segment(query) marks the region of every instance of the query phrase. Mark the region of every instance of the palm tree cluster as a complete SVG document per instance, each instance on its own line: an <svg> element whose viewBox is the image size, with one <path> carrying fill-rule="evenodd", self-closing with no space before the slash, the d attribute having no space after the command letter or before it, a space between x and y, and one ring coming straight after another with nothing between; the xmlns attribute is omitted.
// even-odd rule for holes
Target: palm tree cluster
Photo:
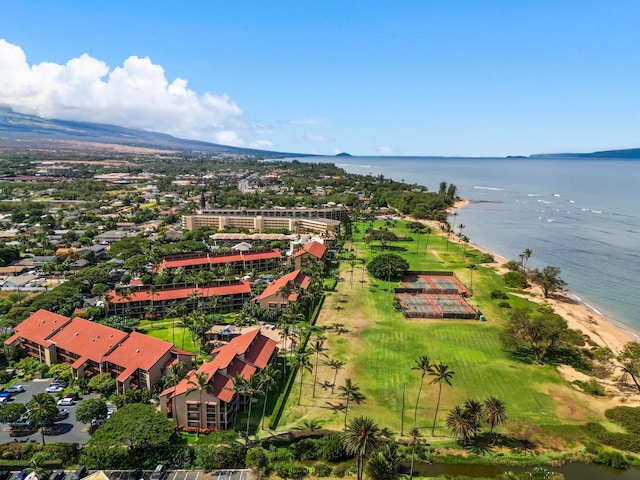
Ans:
<svg viewBox="0 0 640 480"><path fill-rule="evenodd" d="M424 379L427 374L433 377L429 384L438 384L438 398L431 432L431 436L435 436L435 430L441 397L443 383L452 386L452 380L454 372L449 369L449 366L441 362L437 364L432 363L428 356L422 354L415 362L413 369L421 371L421 379L414 412L414 420L413 427L416 428L417 418L417 414L421 392L423 387Z"/></svg>
<svg viewBox="0 0 640 480"><path fill-rule="evenodd" d="M453 435L458 437L463 445L468 445L471 438L475 438L481 429L483 423L487 424L490 429L489 434L493 442L495 441L494 428L507 422L506 408L504 402L496 397L490 396L482 402L471 399L467 400L464 404L455 406L449 413L446 419L446 423L447 427Z"/></svg>

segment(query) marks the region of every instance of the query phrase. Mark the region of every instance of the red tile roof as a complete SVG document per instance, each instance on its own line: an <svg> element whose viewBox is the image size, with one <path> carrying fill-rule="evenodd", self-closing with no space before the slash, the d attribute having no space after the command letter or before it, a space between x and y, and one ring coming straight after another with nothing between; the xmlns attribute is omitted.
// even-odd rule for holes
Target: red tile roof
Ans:
<svg viewBox="0 0 640 480"><path fill-rule="evenodd" d="M164 358L166 354L172 350L173 345L169 342L136 332L132 332L128 336L117 349L110 353L105 359L109 362L120 366L135 365L135 367L144 370L149 370L159 361Z"/></svg>
<svg viewBox="0 0 640 480"><path fill-rule="evenodd" d="M325 245L316 241L312 241L305 244L303 248L294 253L294 257L302 255L306 253L311 255L318 259L322 259L325 254L327 249Z"/></svg>
<svg viewBox="0 0 640 480"><path fill-rule="evenodd" d="M255 300L259 301L270 297L279 294L280 289L284 286L290 283L290 287L298 286L304 290L308 288L311 278L302 273L300 269L299 269L283 276L269 284L265 289ZM291 292L287 299L289 301L295 301L299 295L295 292Z"/></svg>
<svg viewBox="0 0 640 480"><path fill-rule="evenodd" d="M264 368L276 347L276 342L261 334L260 327L232 339L229 343L212 350L213 360L203 363L197 372L206 374L212 387L211 393L223 401L230 402L234 395L232 378L239 374L246 380L259 369ZM197 371L192 370L175 388L171 387L164 390L159 396L168 396L168 400L175 395L180 395L188 392L193 385L189 383Z"/></svg>
<svg viewBox="0 0 640 480"><path fill-rule="evenodd" d="M15 327L15 333L3 343L7 345L13 344L18 338L23 338L28 341L42 345L47 345L46 339L56 332L71 321L68 317L60 315L42 309L37 311Z"/></svg>
<svg viewBox="0 0 640 480"><path fill-rule="evenodd" d="M281 258L280 250L274 249L268 251L231 253L227 255L213 255L209 254L177 259L164 258L160 266L160 270L164 268L172 268L193 266L200 265L217 265L227 263L250 261L254 261L266 259L276 259Z"/></svg>
<svg viewBox="0 0 640 480"><path fill-rule="evenodd" d="M193 286L154 290L153 295L153 301L186 299L195 292L202 298L206 298L214 296L220 296L240 294L251 294L251 289L250 284L244 280L239 280L238 282L227 285L201 286L197 287ZM151 295L148 289L142 290L135 290L127 297L121 296L114 291L110 291L111 303L115 304L142 301L151 301Z"/></svg>
<svg viewBox="0 0 640 480"><path fill-rule="evenodd" d="M85 357L96 362L100 362L104 361L104 356L108 354L121 342L127 337L127 333L121 331L110 327L77 317L66 324L64 328L60 330L49 338L49 342L53 343L60 349L66 350L75 353L81 357Z"/></svg>

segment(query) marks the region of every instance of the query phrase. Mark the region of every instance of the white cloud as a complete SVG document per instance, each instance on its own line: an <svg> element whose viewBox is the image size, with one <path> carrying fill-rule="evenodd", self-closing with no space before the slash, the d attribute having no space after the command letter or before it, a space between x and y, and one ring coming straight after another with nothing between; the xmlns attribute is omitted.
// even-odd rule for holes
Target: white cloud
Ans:
<svg viewBox="0 0 640 480"><path fill-rule="evenodd" d="M273 149L275 147L274 143L268 140L259 140L252 142L249 144L250 148L258 149L269 150Z"/></svg>
<svg viewBox="0 0 640 480"><path fill-rule="evenodd" d="M200 94L188 88L186 79L177 78L169 83L162 66L155 64L147 57L141 58L134 56L127 58L122 65L112 69L104 62L85 54L70 60L64 65L47 62L29 65L24 50L0 38L0 104L8 105L18 112L50 118L108 123L129 127L162 132L180 137L204 140L230 145L244 145L240 133L247 129L241 108L226 95Z"/></svg>
<svg viewBox="0 0 640 480"><path fill-rule="evenodd" d="M390 155L393 153L393 149L391 147L385 146L380 146L377 148L377 152L382 155Z"/></svg>
<svg viewBox="0 0 640 480"><path fill-rule="evenodd" d="M311 142L320 143L329 143L335 141L330 137L326 136L317 134L297 134L296 137L299 140L306 140Z"/></svg>

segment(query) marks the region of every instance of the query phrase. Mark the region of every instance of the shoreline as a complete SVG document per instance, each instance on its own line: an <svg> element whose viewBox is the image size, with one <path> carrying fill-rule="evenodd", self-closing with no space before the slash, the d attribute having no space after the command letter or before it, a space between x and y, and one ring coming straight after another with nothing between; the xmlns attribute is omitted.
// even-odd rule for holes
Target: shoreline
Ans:
<svg viewBox="0 0 640 480"><path fill-rule="evenodd" d="M608 317L590 303L569 289L560 292L551 298L546 298L532 286L531 291L525 292L526 297L537 303L547 303L568 322L569 328L578 329L600 346L608 346L616 355L625 344L631 341L640 341L640 334L626 324ZM499 272L509 260L486 247L470 241L469 244L481 252L492 255L495 260L495 268ZM457 201L449 211L449 213L462 209L471 202L465 200Z"/></svg>

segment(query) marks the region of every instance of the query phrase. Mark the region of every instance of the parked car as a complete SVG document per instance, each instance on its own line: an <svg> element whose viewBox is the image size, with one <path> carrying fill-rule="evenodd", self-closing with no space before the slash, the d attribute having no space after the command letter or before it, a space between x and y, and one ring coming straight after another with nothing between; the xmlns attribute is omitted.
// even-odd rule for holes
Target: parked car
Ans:
<svg viewBox="0 0 640 480"><path fill-rule="evenodd" d="M130 472L127 478L127 480L140 480L143 474L144 473L140 470L135 470L131 472Z"/></svg>
<svg viewBox="0 0 640 480"><path fill-rule="evenodd" d="M50 475L49 480L64 480L66 476L66 472L62 470L58 470Z"/></svg>
<svg viewBox="0 0 640 480"><path fill-rule="evenodd" d="M5 392L1 393L0 394L0 405L3 405L9 402L11 395L11 393Z"/></svg>
<svg viewBox="0 0 640 480"><path fill-rule="evenodd" d="M57 405L61 407L64 406L71 406L75 404L75 400L71 397L68 397L66 396L62 398L57 402Z"/></svg>
<svg viewBox="0 0 640 480"><path fill-rule="evenodd" d="M8 387L7 387L3 390L7 393L18 393L26 391L23 385L13 385Z"/></svg>
<svg viewBox="0 0 640 480"><path fill-rule="evenodd" d="M66 388L68 384L65 380L59 379L54 379L51 383L51 385L59 385L65 388Z"/></svg>
<svg viewBox="0 0 640 480"><path fill-rule="evenodd" d="M167 473L165 465L160 464L156 466L150 477L150 480L163 480L167 477Z"/></svg>
<svg viewBox="0 0 640 480"><path fill-rule="evenodd" d="M58 393L63 391L65 387L61 386L62 385L50 384L45 390L46 393Z"/></svg>
<svg viewBox="0 0 640 480"><path fill-rule="evenodd" d="M75 471L72 475L70 480L79 480L86 476L87 476L87 470L85 466L81 465L75 470Z"/></svg>
<svg viewBox="0 0 640 480"><path fill-rule="evenodd" d="M10 423L10 427L14 429L24 429L32 427L32 425L31 421L24 417L20 417L19 419L12 423Z"/></svg>
<svg viewBox="0 0 640 480"><path fill-rule="evenodd" d="M104 424L107 420L107 418L95 418L90 421L90 427L92 427L94 429Z"/></svg>
<svg viewBox="0 0 640 480"><path fill-rule="evenodd" d="M71 398L75 401L77 401L80 399L80 395L78 392L74 391L64 395L63 398Z"/></svg>
<svg viewBox="0 0 640 480"><path fill-rule="evenodd" d="M26 476L27 478L28 473L24 471L19 471L17 475L15 476L14 480L25 480Z"/></svg>
<svg viewBox="0 0 640 480"><path fill-rule="evenodd" d="M55 421L59 421L64 419L68 417L69 416L69 412L67 409L58 407L58 414L55 419Z"/></svg>
<svg viewBox="0 0 640 480"><path fill-rule="evenodd" d="M6 480L11 476L11 472L7 470L3 470L1 471L0 472L0 480Z"/></svg>

